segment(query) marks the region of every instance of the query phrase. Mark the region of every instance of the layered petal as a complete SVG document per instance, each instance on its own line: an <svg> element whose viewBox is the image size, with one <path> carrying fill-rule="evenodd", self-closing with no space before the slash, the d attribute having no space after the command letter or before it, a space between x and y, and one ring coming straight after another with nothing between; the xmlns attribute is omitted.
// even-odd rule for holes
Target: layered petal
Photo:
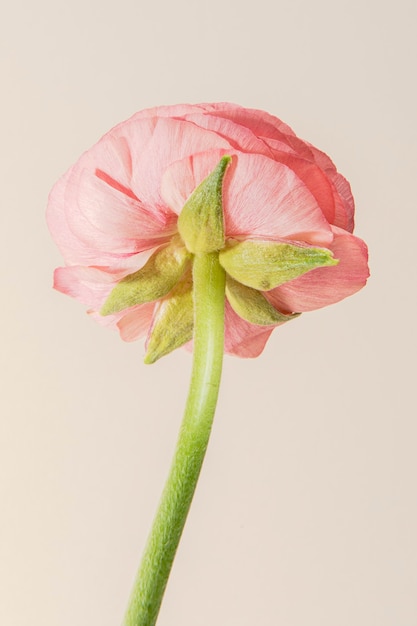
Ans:
<svg viewBox="0 0 417 626"><path fill-rule="evenodd" d="M66 186L65 199L66 204L72 207L72 211L67 214L67 222L71 232L86 244L93 243L94 249L101 259L112 257L129 256L148 249L169 240L176 231L176 218L174 214L162 214L153 212L137 199L126 194L87 170L78 170L73 173Z"/></svg>
<svg viewBox="0 0 417 626"><path fill-rule="evenodd" d="M141 145L135 145L134 137L132 154L133 162L132 189L144 202L152 206L159 207L166 206L161 195L161 184L164 173L171 163L201 152L217 149L230 149L230 143L219 135L213 132L202 129L187 121L168 118L159 118L156 122L150 139L146 146L146 150L141 150Z"/></svg>
<svg viewBox="0 0 417 626"><path fill-rule="evenodd" d="M78 300L92 309L99 310L113 288L126 274L121 270L106 271L100 268L84 266L71 266L57 268L54 273L54 288L59 291L72 297Z"/></svg>
<svg viewBox="0 0 417 626"><path fill-rule="evenodd" d="M252 324L239 317L233 310L226 300L225 307L225 352L231 355L247 358L253 358L259 356L263 350L268 339L272 331L275 326L264 326Z"/></svg>
<svg viewBox="0 0 417 626"><path fill-rule="evenodd" d="M115 259L147 249L167 240L175 228L176 217L169 209L143 203L131 188L132 178L132 141L125 129L126 136L114 136L111 131L86 153L78 161L55 185L49 197L47 212L47 221L53 237L68 264L79 264L104 265ZM139 124L140 128L135 128L136 134L141 136L143 147L150 140L154 123L148 120Z"/></svg>
<svg viewBox="0 0 417 626"><path fill-rule="evenodd" d="M215 133L225 139L229 143L230 147L243 152L263 154L267 156L271 156L271 151L267 143L266 143L249 128L241 124L232 117L220 116L217 114L201 113L195 113L186 117L187 121L191 122L199 127Z"/></svg>
<svg viewBox="0 0 417 626"><path fill-rule="evenodd" d="M227 236L236 238L257 237L277 239L285 238L323 246L331 242L333 237L330 227L313 195L294 171L284 164L276 162L262 155L239 154L235 156L225 181L223 194L226 231Z"/></svg>
<svg viewBox="0 0 417 626"><path fill-rule="evenodd" d="M151 325L156 303L152 302L136 306L126 312L118 315L117 327L123 340L127 342L132 342L146 336Z"/></svg>
<svg viewBox="0 0 417 626"><path fill-rule="evenodd" d="M173 162L168 166L163 175L161 183L161 195L164 201L170 209L179 215L188 199L205 178L206 179L218 164L221 158L232 151L224 149L221 150L217 149L194 154Z"/></svg>
<svg viewBox="0 0 417 626"><path fill-rule="evenodd" d="M163 290L155 291L156 301L133 305L144 298L125 300L129 307L103 317L98 312L116 284L129 275L136 275L157 248L179 238L178 217L191 198L198 197L198 203L207 200L203 192L194 196L197 188L211 174L223 157L229 156L233 159L224 176L218 199L224 222L224 232L213 245L216 252L244 242L282 242L286 245L322 248L332 251L339 264L335 266L317 267L268 291L257 291L247 307L242 289L235 293L235 308L252 321L267 321L269 325L256 324L243 320L226 301L226 352L245 358L260 355L276 321L291 319L291 314L315 309L338 301L360 289L368 277L366 244L352 234L354 223L354 203L349 184L328 156L307 142L298 138L289 126L268 113L223 102L156 107L139 112L113 128L74 165L57 183L50 194L47 212L48 225L67 265L55 271L55 288L81 301L88 307L90 315L103 325L118 329L124 340L131 341L148 334L170 282ZM180 234L192 253L198 253L201 247L191 244L187 228L180 224ZM238 281L242 273L230 271ZM216 230L220 233L222 224L218 220Z"/></svg>
<svg viewBox="0 0 417 626"><path fill-rule="evenodd" d="M252 131L255 136L276 137L279 132L282 136L295 137L294 131L286 124L276 117L264 111L257 109L243 107L232 103L224 102L220 103L203 104L204 110L212 115L222 119L228 119Z"/></svg>
<svg viewBox="0 0 417 626"><path fill-rule="evenodd" d="M104 267L92 266L76 265L57 268L54 273L54 288L61 292L71 296L93 309L100 309L112 290L119 282L133 271L138 270L145 265L152 253L152 249L142 254L135 255L124 261L123 266Z"/></svg>

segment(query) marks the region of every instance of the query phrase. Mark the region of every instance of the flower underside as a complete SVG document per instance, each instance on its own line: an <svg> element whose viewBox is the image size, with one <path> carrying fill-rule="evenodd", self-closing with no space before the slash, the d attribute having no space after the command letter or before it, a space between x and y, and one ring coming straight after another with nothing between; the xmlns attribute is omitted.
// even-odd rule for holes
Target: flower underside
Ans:
<svg viewBox="0 0 417 626"><path fill-rule="evenodd" d="M152 363L191 340L193 336L193 323L192 266L194 256L216 252L219 256L219 261L226 272L226 297L233 310L243 319L253 324L267 326L281 324L297 317L300 313L283 313L276 309L263 293L317 268L335 265L339 263L328 249L291 243L249 239L241 241L225 237L222 198L223 180L231 160L231 156L224 156L214 170L194 191L186 202L178 218L178 234L174 235L169 243L157 248L142 269L125 277L114 287L100 311L101 315L110 315L134 306L154 301L158 302L148 339L145 363Z"/></svg>

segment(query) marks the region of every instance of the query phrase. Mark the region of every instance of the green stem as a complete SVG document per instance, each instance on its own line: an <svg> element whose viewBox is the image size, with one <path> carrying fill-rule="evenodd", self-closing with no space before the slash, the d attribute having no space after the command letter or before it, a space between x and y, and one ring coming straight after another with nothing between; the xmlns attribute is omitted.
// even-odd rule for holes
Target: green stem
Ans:
<svg viewBox="0 0 417 626"><path fill-rule="evenodd" d="M218 253L195 255L193 265L194 327L194 342L193 365L190 388L182 424L172 465L142 560L122 626L153 626L156 621L171 568L191 503L207 448L218 395L222 368L224 337L224 310L225 274L218 260Z"/></svg>

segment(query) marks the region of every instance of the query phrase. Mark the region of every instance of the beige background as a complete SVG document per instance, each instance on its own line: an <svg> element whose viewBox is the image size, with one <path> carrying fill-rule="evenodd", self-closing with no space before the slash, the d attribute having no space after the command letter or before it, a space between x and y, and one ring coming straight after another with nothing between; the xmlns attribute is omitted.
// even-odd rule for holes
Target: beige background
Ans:
<svg viewBox="0 0 417 626"><path fill-rule="evenodd" d="M222 390L209 453L157 626L416 626L417 618L415 358L416 296L416 180L415 5L413 1L335 0L162 2L77 0L23 0L3 5L2 31L1 168L2 375L1 463L0 624L6 626L113 626L119 624L172 453L188 383L190 356L181 350L153 367L142 365L143 344L126 344L87 318L81 305L51 290L51 274L62 261L48 234L43 217L47 195L55 180L110 127L142 108L156 104L226 100L268 110L289 123L298 134L329 153L352 184L357 203L357 234L369 242L372 277L366 290L335 306L306 315L274 333L263 355L253 362L226 358Z"/></svg>

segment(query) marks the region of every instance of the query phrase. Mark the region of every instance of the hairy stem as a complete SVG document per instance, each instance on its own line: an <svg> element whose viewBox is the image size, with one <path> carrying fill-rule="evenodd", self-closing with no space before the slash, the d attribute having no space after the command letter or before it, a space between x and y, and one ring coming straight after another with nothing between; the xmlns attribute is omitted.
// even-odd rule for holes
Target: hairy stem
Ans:
<svg viewBox="0 0 417 626"><path fill-rule="evenodd" d="M156 622L165 589L197 483L207 447L216 406L221 376L224 341L224 311L225 273L218 261L218 252L195 255L193 263L194 339L193 364L190 388L182 424L173 461L133 589L124 621L122 626L153 626Z"/></svg>

